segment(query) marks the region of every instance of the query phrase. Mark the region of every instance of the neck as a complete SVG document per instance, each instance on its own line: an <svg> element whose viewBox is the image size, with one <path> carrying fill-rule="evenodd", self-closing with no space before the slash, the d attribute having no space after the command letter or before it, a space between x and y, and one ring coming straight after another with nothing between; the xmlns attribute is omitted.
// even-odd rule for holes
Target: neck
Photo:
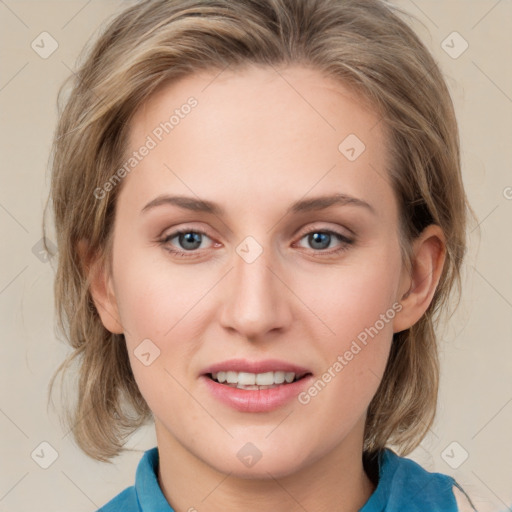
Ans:
<svg viewBox="0 0 512 512"><path fill-rule="evenodd" d="M158 471L159 484L165 497L176 512L191 512L199 510L203 512L227 512L243 510L247 512L266 510L293 512L325 512L335 510L346 512L357 512L367 501L375 489L375 486L364 471L362 460L362 443L354 443L352 439L346 438L343 443L321 458L293 473L277 478L268 473L266 477L256 479L240 478L232 474L226 474L218 471L192 454L167 432L162 434L157 427L157 432L160 460Z"/></svg>

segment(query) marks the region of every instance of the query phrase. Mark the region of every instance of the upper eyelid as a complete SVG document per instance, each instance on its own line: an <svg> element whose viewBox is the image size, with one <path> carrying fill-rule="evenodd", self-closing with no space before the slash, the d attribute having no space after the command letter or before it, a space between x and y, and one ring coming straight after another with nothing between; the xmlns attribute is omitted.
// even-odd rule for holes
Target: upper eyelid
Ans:
<svg viewBox="0 0 512 512"><path fill-rule="evenodd" d="M161 237L165 238L172 234L176 234L180 232L196 232L203 233L209 236L208 231L210 230L200 227L196 227L192 225L185 225L184 227L168 228L169 230L168 234L163 234L168 231L167 229L163 231ZM322 225L322 221L319 221L311 223L307 223L295 230L295 233L303 232L307 233L312 230L325 231L330 231L337 232L337 229L329 226ZM345 226L342 228L347 231L352 235L356 235L352 230ZM308 228L307 228L310 224L313 224Z"/></svg>
<svg viewBox="0 0 512 512"><path fill-rule="evenodd" d="M302 227L296 231L296 236L299 240L308 235L315 232L325 232L334 234L352 242L355 241L355 236L353 232L347 228L346 229L352 233L349 235L342 233L335 229L325 226L314 225L308 228ZM215 243L214 237L210 236L207 229L192 227L186 227L180 228L176 228L175 230L161 236L160 241L169 241L179 235L185 233L192 232L201 234L206 236Z"/></svg>

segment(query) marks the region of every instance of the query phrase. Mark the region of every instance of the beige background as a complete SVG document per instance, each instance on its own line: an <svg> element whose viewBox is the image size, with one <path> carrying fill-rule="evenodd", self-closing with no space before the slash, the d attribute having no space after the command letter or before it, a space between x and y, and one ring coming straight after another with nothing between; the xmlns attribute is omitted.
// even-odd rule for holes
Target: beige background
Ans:
<svg viewBox="0 0 512 512"><path fill-rule="evenodd" d="M91 512L134 482L134 473L142 452L156 444L152 426L139 431L128 444L136 450L119 457L113 465L98 463L85 456L61 427L55 413L46 411L47 385L53 372L68 351L66 345L55 338L53 324L52 266L34 255L33 248L41 239L42 209L48 192L49 176L47 169L50 144L56 121L56 96L58 87L73 68L78 52L104 21L128 3L111 1L28 1L0 0L0 60L1 156L0 221L2 242L0 246L1 383L0 410L0 512L53 511ZM472 226L471 248L465 269L465 287L460 309L440 335L442 374L438 416L430 434L410 456L429 470L453 475L474 499L481 511L503 511L512 506L512 277L510 266L512 259L511 221L512 217L512 72L509 60L512 53L512 4L510 0L465 0L449 1L401 0L396 2L417 18L413 24L446 73L460 123L465 185L471 202L479 218L481 237ZM31 47L31 43L45 30L59 43L56 51L44 60ZM31 453L41 453L40 442L50 443L59 457L45 470L35 462L48 462ZM452 55L464 48L456 30L470 46L456 59L443 49L447 44Z"/></svg>

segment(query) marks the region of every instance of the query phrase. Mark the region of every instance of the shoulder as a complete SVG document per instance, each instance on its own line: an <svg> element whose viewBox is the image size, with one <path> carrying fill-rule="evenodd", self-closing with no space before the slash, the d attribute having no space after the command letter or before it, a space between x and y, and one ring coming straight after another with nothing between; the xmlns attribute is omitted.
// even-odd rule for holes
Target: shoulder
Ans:
<svg viewBox="0 0 512 512"><path fill-rule="evenodd" d="M387 447L381 454L379 480L376 492L378 496L378 502L387 504L386 510L393 511L423 512L427 509L431 512L458 512L458 506L453 489L458 485L453 477L439 472L430 472L414 461L406 457L400 456ZM475 512L470 507L469 512ZM464 496L462 492L458 488L457 490Z"/></svg>
<svg viewBox="0 0 512 512"><path fill-rule="evenodd" d="M122 510L124 512L139 512L140 510L134 486L132 486L127 488L113 498L107 503L97 510L97 512L118 512Z"/></svg>

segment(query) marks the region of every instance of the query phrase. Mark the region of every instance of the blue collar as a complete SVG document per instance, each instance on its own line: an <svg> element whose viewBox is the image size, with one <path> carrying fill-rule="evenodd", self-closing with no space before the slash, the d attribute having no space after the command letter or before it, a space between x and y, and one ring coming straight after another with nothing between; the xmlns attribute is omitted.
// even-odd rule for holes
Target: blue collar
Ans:
<svg viewBox="0 0 512 512"><path fill-rule="evenodd" d="M158 483L158 466L159 460L158 447L147 450L139 463L136 471L135 488L141 512L174 512L165 497Z"/></svg>
<svg viewBox="0 0 512 512"><path fill-rule="evenodd" d="M377 454L379 478L377 487L359 512L382 512L386 510L404 510L403 505L407 503L407 508L410 512L419 511L427 504L432 504L432 510L445 512L457 510L454 497L451 488L455 482L452 477L438 473L430 473L411 459L401 457L387 447ZM135 490L140 512L175 512L167 501L158 483L158 467L159 459L158 448L154 447L146 452L140 461L136 473Z"/></svg>

